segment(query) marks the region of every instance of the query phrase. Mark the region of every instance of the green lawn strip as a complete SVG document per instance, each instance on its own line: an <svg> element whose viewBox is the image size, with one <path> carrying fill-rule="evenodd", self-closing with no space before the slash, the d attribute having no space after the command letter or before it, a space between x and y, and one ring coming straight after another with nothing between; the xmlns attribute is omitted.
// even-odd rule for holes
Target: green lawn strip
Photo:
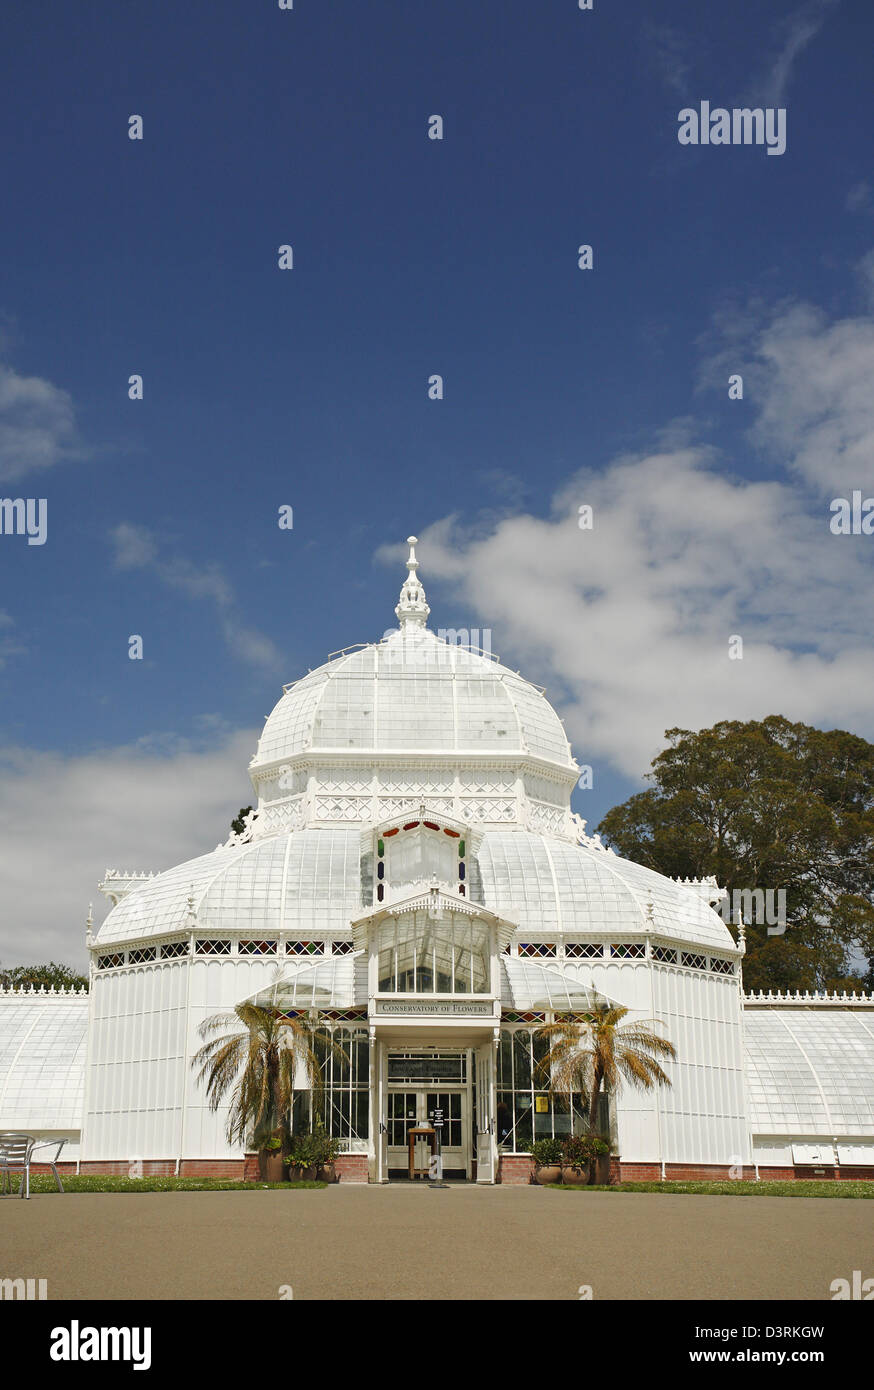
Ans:
<svg viewBox="0 0 874 1390"><path fill-rule="evenodd" d="M205 1191L262 1191L268 1188L279 1190L321 1189L329 1185L323 1182L307 1181L274 1183L252 1182L192 1177L171 1177L151 1176L140 1178L105 1175L61 1175L65 1193L90 1192L122 1193L139 1192ZM49 1175L31 1175L30 1185L31 1193L58 1193L53 1176Z"/></svg>
<svg viewBox="0 0 874 1390"><path fill-rule="evenodd" d="M661 1193L675 1195L705 1195L858 1198L874 1198L874 1182L852 1181L741 1181L720 1182L629 1182L606 1186L578 1184L547 1184L551 1189L567 1192L628 1192Z"/></svg>

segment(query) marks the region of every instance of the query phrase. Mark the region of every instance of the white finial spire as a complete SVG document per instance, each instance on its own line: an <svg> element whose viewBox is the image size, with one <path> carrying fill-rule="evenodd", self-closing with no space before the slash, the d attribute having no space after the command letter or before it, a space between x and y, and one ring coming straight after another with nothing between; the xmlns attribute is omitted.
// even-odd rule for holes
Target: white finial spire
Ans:
<svg viewBox="0 0 874 1390"><path fill-rule="evenodd" d="M431 610L426 601L424 589L417 575L418 563L414 548L418 542L416 536L411 536L406 539L411 551L406 563L408 575L401 589L399 602L395 609L401 630L424 628Z"/></svg>

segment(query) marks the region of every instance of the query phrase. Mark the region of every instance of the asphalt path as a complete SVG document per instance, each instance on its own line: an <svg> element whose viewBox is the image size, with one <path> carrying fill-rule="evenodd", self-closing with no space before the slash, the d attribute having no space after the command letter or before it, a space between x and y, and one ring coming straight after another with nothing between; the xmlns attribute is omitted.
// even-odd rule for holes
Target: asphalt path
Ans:
<svg viewBox="0 0 874 1390"><path fill-rule="evenodd" d="M874 1200L563 1192L538 1188L460 1185L434 1189L424 1184L380 1186L341 1184L322 1190L33 1195L28 1203L10 1195L0 1199L0 1278L46 1278L49 1299L296 1300L450 1300L537 1299L578 1300L587 1287L594 1299L667 1300L727 1299L829 1300L831 1282L862 1270L862 1278L874 1276Z"/></svg>

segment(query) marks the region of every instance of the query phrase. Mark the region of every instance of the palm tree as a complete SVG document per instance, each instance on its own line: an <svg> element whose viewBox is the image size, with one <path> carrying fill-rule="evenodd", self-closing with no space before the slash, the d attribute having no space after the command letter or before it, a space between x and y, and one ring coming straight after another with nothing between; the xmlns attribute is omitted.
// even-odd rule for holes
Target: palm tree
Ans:
<svg viewBox="0 0 874 1390"><path fill-rule="evenodd" d="M602 1081L609 1091L617 1092L625 1081L639 1089L648 1090L657 1085L671 1086L670 1079L659 1064L658 1058L676 1058L676 1050L673 1044L653 1030L661 1026L657 1020L641 1020L630 1023L621 1022L629 1012L627 1007L605 1005L580 1022L566 1020L544 1025L536 1033L550 1042L549 1050L538 1065L539 1072L547 1078L550 1092L565 1094L579 1093L588 1111L588 1129L595 1130Z"/></svg>
<svg viewBox="0 0 874 1390"><path fill-rule="evenodd" d="M320 1025L317 1011L285 1017L276 1010L245 1001L235 1007L233 1013L217 1014L205 1020L198 1031L206 1041L192 1060L192 1066L199 1067L197 1081L206 1083L210 1111L216 1111L229 1091L233 1092L225 1131L230 1144L245 1143L251 1129L259 1149L271 1135L279 1135L283 1151L288 1151L289 1118L295 1090L295 1071L300 1063L316 1104L322 1090L321 1051L349 1060L327 1030ZM235 1023L243 1025L243 1031L221 1033Z"/></svg>

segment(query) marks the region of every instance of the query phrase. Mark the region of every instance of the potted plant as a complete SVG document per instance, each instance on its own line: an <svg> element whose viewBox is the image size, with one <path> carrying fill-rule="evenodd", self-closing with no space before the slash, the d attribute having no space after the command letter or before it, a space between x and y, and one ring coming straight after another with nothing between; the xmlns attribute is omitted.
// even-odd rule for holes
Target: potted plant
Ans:
<svg viewBox="0 0 874 1390"><path fill-rule="evenodd" d="M271 1183L284 1181L286 1177L282 1153L282 1135L277 1132L270 1135L263 1140L259 1152L259 1165L262 1180Z"/></svg>
<svg viewBox="0 0 874 1390"><path fill-rule="evenodd" d="M567 1183L608 1185L609 1181L611 1144L602 1136L587 1133L582 1135L569 1136L562 1142L563 1158L562 1181Z"/></svg>
<svg viewBox="0 0 874 1390"><path fill-rule="evenodd" d="M319 1180L331 1183L338 1181L335 1162L340 1150L340 1141L327 1133L321 1121L317 1121L317 1126L312 1136L313 1141L313 1155L317 1163L317 1175Z"/></svg>
<svg viewBox="0 0 874 1390"><path fill-rule="evenodd" d="M561 1181L566 1184L583 1185L589 1183L591 1154L587 1137L571 1135L562 1140Z"/></svg>
<svg viewBox="0 0 874 1390"><path fill-rule="evenodd" d="M289 1167L289 1175L292 1181L304 1180L315 1181L318 1175L320 1158L317 1135L305 1132L292 1135L290 1141L290 1150L285 1160Z"/></svg>
<svg viewBox="0 0 874 1390"><path fill-rule="evenodd" d="M560 1182L562 1177L562 1145L559 1139L549 1137L536 1140L529 1148L535 1164L535 1172L534 1179L537 1184L544 1185Z"/></svg>
<svg viewBox="0 0 874 1390"><path fill-rule="evenodd" d="M608 1138L598 1135L590 1137L591 1158L590 1163L590 1182L596 1185L609 1185L610 1179L611 1155L611 1144Z"/></svg>

